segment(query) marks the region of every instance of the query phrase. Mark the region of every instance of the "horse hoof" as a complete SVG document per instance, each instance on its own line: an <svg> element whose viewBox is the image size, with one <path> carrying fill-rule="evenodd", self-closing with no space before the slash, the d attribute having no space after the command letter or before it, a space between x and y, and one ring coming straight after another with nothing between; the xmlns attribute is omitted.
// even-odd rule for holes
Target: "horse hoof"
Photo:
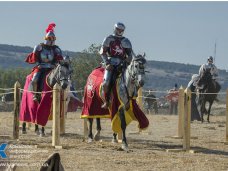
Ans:
<svg viewBox="0 0 228 171"><path fill-rule="evenodd" d="M45 137L45 133L40 133L40 137Z"/></svg>
<svg viewBox="0 0 228 171"><path fill-rule="evenodd" d="M35 130L36 135L40 135L40 133L38 129L36 132Z"/></svg>
<svg viewBox="0 0 228 171"><path fill-rule="evenodd" d="M97 141L101 140L100 139L100 132L96 132L95 137L94 135L94 140Z"/></svg>
<svg viewBox="0 0 228 171"><path fill-rule="evenodd" d="M126 144L122 144L121 148L123 148L121 149L127 152L129 152L128 145Z"/></svg>
<svg viewBox="0 0 228 171"><path fill-rule="evenodd" d="M115 144L119 143L118 142L118 140L116 139L112 139L112 143Z"/></svg>
<svg viewBox="0 0 228 171"><path fill-rule="evenodd" d="M93 139L92 138L88 138L88 143L92 143L93 141Z"/></svg>
<svg viewBox="0 0 228 171"><path fill-rule="evenodd" d="M23 130L22 129L22 134L27 134L27 131Z"/></svg>

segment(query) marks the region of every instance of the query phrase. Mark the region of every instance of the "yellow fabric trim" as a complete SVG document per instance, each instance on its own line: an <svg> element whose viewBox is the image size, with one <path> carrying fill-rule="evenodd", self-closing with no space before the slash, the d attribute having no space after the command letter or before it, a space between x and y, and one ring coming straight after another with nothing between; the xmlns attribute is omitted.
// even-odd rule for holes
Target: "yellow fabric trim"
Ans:
<svg viewBox="0 0 228 171"><path fill-rule="evenodd" d="M121 122L119 116L119 112L120 108L124 106L124 104L122 100L120 98L119 93L118 89L119 90L120 83L120 79L118 79L117 82L116 87L117 91L117 95L118 99L120 102L120 107L119 105L118 110L114 117L112 121L112 130L116 133L120 132L122 131L121 126ZM137 120L136 119L133 112L132 100L130 100L130 107L127 112L126 110L125 112L125 116L126 126L133 120Z"/></svg>
<svg viewBox="0 0 228 171"><path fill-rule="evenodd" d="M119 112L120 108L124 106L124 104L122 100L121 100L119 95L119 91L117 91L118 100L119 100L121 104L120 105L117 112L114 117L112 121L112 130L116 133L120 132L122 131L121 126L121 122L119 116ZM125 112L126 127L127 126L132 122L130 121L137 121L138 123L138 128L141 130L145 130L149 127L147 127L143 129L141 129L138 121L135 116L133 112L133 106L132 99L136 99L136 97L132 97L134 98L130 99L129 104L130 102L130 108L126 111ZM120 79L118 79L117 82L116 89L119 90L120 83Z"/></svg>
<svg viewBox="0 0 228 171"><path fill-rule="evenodd" d="M109 114L105 115L96 115L90 116L82 114L80 117L82 119L91 118L95 118L93 119L98 118L105 118L110 119L111 117Z"/></svg>
<svg viewBox="0 0 228 171"><path fill-rule="evenodd" d="M47 79L51 72L51 70L46 76L46 80L45 78L47 86L52 90L54 89L48 84L48 83Z"/></svg>

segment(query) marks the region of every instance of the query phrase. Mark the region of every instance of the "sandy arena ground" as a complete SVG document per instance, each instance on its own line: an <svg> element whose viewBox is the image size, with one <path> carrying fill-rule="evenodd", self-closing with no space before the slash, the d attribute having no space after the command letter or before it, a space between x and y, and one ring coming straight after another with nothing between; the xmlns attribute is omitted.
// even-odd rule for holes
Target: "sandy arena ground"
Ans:
<svg viewBox="0 0 228 171"><path fill-rule="evenodd" d="M17 141L1 136L0 143L6 143L20 145L28 145L33 148L29 151L35 150L39 152L29 154L28 151L23 158L9 159L0 159L0 163L5 163L9 161L12 163L18 162L29 166L17 167L16 171L34 171L39 170L41 164L47 159L49 155L55 152L59 152L61 157L61 161L66 171L91 171L96 170L100 171L123 170L135 170L146 171L171 170L175 171L180 170L219 171L223 170L228 171L228 145L224 145L225 137L225 116L219 116L215 115L211 116L211 123L203 123L195 121L191 124L191 135L199 138L197 139L191 139L191 148L197 152L193 154L185 152L166 152L166 149L175 149L182 148L182 140L170 137L177 135L177 129L178 117L173 115L147 115L150 122L149 128L138 135L137 122L132 122L127 128L127 135L130 152L125 152L120 149L121 144L111 144L112 134L110 124L110 120L104 118L101 122L102 126L101 141L89 143L83 141L83 121L80 117L80 111L68 114L66 122L66 133L61 138L61 144L64 149L55 149L51 147L51 130L52 122L50 121L46 128L47 135L41 138L35 134L32 126L25 135L20 134L20 139ZM0 135L6 135L12 133L12 113L3 111L0 115L1 122L0 127ZM7 154L12 155L8 150ZM38 144L38 148L34 147ZM4 170L1 166L0 170ZM94 130L95 133L95 125Z"/></svg>

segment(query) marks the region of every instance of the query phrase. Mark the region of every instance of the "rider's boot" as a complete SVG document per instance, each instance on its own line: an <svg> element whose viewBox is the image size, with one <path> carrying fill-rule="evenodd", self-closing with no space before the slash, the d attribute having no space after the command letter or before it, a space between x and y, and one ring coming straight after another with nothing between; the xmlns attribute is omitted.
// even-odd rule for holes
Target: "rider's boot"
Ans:
<svg viewBox="0 0 228 171"><path fill-rule="evenodd" d="M33 101L38 101L38 98L37 93L34 92L37 92L37 83L35 82L33 82L33 92L34 90L33 95Z"/></svg>
<svg viewBox="0 0 228 171"><path fill-rule="evenodd" d="M110 104L109 98L110 100L109 94L111 93L107 93L105 96L105 99L103 105L102 104L101 108L108 109L108 108Z"/></svg>
<svg viewBox="0 0 228 171"><path fill-rule="evenodd" d="M101 86L103 86L104 96L104 102L102 106L100 107L106 109L109 107L110 92L109 87L108 89L108 85L104 84Z"/></svg>

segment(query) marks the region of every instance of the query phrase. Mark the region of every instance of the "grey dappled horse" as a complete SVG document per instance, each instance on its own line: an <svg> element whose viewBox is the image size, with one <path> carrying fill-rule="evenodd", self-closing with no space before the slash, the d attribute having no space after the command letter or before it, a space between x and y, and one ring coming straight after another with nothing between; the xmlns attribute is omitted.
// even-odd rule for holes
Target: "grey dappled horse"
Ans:
<svg viewBox="0 0 228 171"><path fill-rule="evenodd" d="M204 93L199 95L199 99L198 103L200 107L200 109L201 121L204 122L204 121L203 117L204 113L208 115L207 120L209 122L210 122L209 119L211 108L212 105L217 96L217 93L220 91L221 87L216 81L212 79L212 74L211 76L210 70L206 70L197 83L200 88L203 84L204 86L204 87L201 91L200 89L200 93ZM210 103L208 109L206 109L206 102ZM209 94L206 94L207 93Z"/></svg>
<svg viewBox="0 0 228 171"><path fill-rule="evenodd" d="M124 106L119 109L119 117L121 122L122 136L122 149L126 151L128 150L128 146L125 132L126 128L125 111L129 110L129 100L138 95L137 94L138 89L144 85L144 79L145 73L144 66L145 62L146 64L145 53L142 55L138 55L133 58L131 63L127 67L124 72L120 73L120 76L116 79L121 79L118 81L116 81L118 85L118 90L117 90L121 100L124 104ZM88 139L89 137L88 142L91 142L93 138L92 129L92 127L93 119L89 118L89 122ZM100 136L101 125L100 124L100 118L97 118L97 131L94 137L95 140L99 140ZM116 143L117 142L117 134L113 132L113 139L112 141Z"/></svg>
<svg viewBox="0 0 228 171"><path fill-rule="evenodd" d="M50 87L54 88L53 87L56 83L60 85L63 90L66 89L69 83L70 76L73 70L72 69L70 65L70 62L68 58L65 58L65 60L60 61L55 68L50 71L50 74L47 75L47 83ZM35 132L38 134L36 135L45 136L44 127L42 127L41 132L40 134L38 126L39 125L35 124ZM26 124L27 123L23 122L22 127L22 133L25 134L26 132ZM46 79L42 80L45 81L45 80ZM42 91L41 89L40 91ZM41 97L38 99L40 99Z"/></svg>

